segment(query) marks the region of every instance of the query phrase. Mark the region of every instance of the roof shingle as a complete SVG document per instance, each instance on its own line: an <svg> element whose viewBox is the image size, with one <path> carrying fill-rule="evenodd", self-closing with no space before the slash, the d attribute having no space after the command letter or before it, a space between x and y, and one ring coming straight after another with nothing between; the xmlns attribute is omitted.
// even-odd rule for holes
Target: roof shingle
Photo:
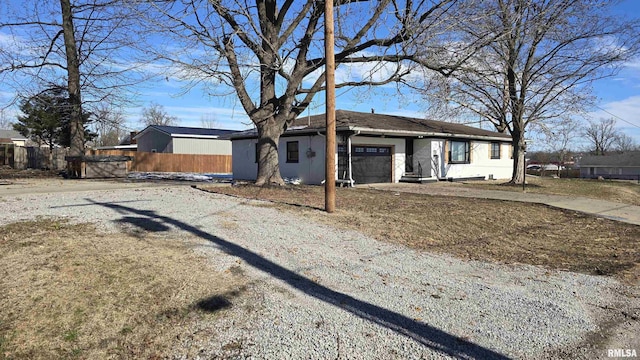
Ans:
<svg viewBox="0 0 640 360"><path fill-rule="evenodd" d="M431 120L392 115L369 113L358 112L342 110L336 110L336 128L350 126L379 130L393 130L417 132L449 134L458 134L476 136L481 136L500 137L511 138L508 134L485 130L460 124ZM307 125L311 128L325 129L325 114L299 118L294 121L293 126L300 126Z"/></svg>
<svg viewBox="0 0 640 360"><path fill-rule="evenodd" d="M27 138L22 135L17 131L13 130L0 130L0 138L5 139L21 139L26 140Z"/></svg>
<svg viewBox="0 0 640 360"><path fill-rule="evenodd" d="M360 129L366 129L377 132L391 131L400 132L431 134L460 135L475 137L488 137L510 139L510 135L481 129L460 124L414 118L401 116L358 112L342 110L336 110L336 127L338 131L353 127ZM294 133L323 131L325 128L325 113L320 115L306 116L297 118L288 128L286 133ZM255 130L250 130L238 133L232 138L248 138L257 136Z"/></svg>
<svg viewBox="0 0 640 360"><path fill-rule="evenodd" d="M216 129L202 128L186 127L170 126L154 125L149 126L168 134L194 135L213 136L221 136L228 135L232 133L237 132L237 130Z"/></svg>
<svg viewBox="0 0 640 360"><path fill-rule="evenodd" d="M605 166L634 167L640 167L640 151L634 151L632 152L627 152L619 154L614 154L602 156L585 156L580 159L580 167L599 166Z"/></svg>

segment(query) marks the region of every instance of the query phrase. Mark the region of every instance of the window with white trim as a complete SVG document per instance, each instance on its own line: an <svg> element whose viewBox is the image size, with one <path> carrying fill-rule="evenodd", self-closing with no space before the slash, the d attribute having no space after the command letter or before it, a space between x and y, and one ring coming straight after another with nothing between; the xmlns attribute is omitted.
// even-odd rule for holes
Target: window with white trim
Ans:
<svg viewBox="0 0 640 360"><path fill-rule="evenodd" d="M466 164L470 163L470 141L450 140L449 143L449 153L448 159L450 164Z"/></svg>
<svg viewBox="0 0 640 360"><path fill-rule="evenodd" d="M491 142L490 147L491 145L491 159L500 159L501 157L501 144L498 142Z"/></svg>
<svg viewBox="0 0 640 360"><path fill-rule="evenodd" d="M299 145L298 141L297 141L286 142L287 146L287 158L286 162L289 163L298 163L299 161Z"/></svg>

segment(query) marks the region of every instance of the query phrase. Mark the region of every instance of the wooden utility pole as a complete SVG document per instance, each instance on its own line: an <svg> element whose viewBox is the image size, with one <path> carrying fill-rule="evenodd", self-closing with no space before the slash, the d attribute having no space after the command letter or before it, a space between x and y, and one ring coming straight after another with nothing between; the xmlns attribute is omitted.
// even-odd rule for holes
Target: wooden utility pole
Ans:
<svg viewBox="0 0 640 360"><path fill-rule="evenodd" d="M336 136L335 109L335 67L334 44L334 29L333 0L325 0L325 55L326 63L325 67L326 81L326 129L325 174L325 212L332 213L335 209L335 172Z"/></svg>

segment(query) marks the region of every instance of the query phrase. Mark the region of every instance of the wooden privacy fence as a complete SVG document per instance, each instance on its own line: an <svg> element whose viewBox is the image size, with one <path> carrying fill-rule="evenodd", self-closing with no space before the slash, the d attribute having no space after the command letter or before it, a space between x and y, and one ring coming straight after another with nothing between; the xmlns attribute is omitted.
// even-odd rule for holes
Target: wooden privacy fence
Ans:
<svg viewBox="0 0 640 360"><path fill-rule="evenodd" d="M232 168L231 155L205 155L183 154L175 154L140 152L134 156L131 170L143 172L183 172L206 173L232 173Z"/></svg>
<svg viewBox="0 0 640 360"><path fill-rule="evenodd" d="M51 151L47 148L14 146L13 149L11 166L16 169L44 169L61 170L66 168L65 156L69 153L66 148L55 148Z"/></svg>
<svg viewBox="0 0 640 360"><path fill-rule="evenodd" d="M14 151L15 145L13 144L0 144L0 165L4 165L12 167L14 167Z"/></svg>
<svg viewBox="0 0 640 360"><path fill-rule="evenodd" d="M127 164L128 171L145 172L181 172L204 173L222 173L227 174L232 173L232 155L212 155L180 154L158 153L129 151L113 150L92 150L91 155L120 155L129 156L134 159Z"/></svg>

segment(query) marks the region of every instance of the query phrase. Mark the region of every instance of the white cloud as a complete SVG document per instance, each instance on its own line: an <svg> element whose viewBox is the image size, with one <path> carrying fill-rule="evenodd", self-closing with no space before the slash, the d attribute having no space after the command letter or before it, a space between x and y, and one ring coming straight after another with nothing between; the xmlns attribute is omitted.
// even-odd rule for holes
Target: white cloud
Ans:
<svg viewBox="0 0 640 360"><path fill-rule="evenodd" d="M0 46L2 46L4 48L9 47L7 46L12 45L16 42L15 40L15 36L1 32L0 33Z"/></svg>
<svg viewBox="0 0 640 360"><path fill-rule="evenodd" d="M242 108L234 108L203 106L163 106L167 113L178 118L178 126L193 127L201 127L201 120L203 116L212 116L216 122L216 126L220 128L242 130L250 127L251 121ZM127 113L128 123L134 128L140 127L140 115L142 111L142 107L138 108L129 108Z"/></svg>
<svg viewBox="0 0 640 360"><path fill-rule="evenodd" d="M628 86L638 87L637 80L640 79L640 58L636 58L622 65L622 67L616 77L611 79L614 81L621 81L626 82L629 84Z"/></svg>
<svg viewBox="0 0 640 360"><path fill-rule="evenodd" d="M630 125L624 122L625 120L634 124L640 127L640 95L636 95L621 100L609 102L599 106L600 109L590 113L589 116L596 119L603 118L616 118L620 126L625 126ZM622 121L618 118L624 119Z"/></svg>
<svg viewBox="0 0 640 360"><path fill-rule="evenodd" d="M8 34L0 31L0 48L13 54L26 55L32 55L32 52L24 50L22 44L27 43L27 40L19 36L12 34Z"/></svg>
<svg viewBox="0 0 640 360"><path fill-rule="evenodd" d="M203 115L212 115L220 127L244 129L251 122L244 109L240 108L206 107L186 107L168 106L166 108L168 112L178 117L182 121L181 125L186 126L200 126L200 120Z"/></svg>
<svg viewBox="0 0 640 360"><path fill-rule="evenodd" d="M599 109L588 114L591 119L603 119L614 118L616 121L616 127L626 134L634 138L636 142L640 144L640 95L636 95L621 100L609 102L599 106Z"/></svg>
<svg viewBox="0 0 640 360"><path fill-rule="evenodd" d="M7 101L14 98L15 94L16 96L15 92L12 92L0 90L0 103L2 103L5 101Z"/></svg>
<svg viewBox="0 0 640 360"><path fill-rule="evenodd" d="M12 33L0 32L0 48L7 53L24 61L32 61L35 59L40 59L40 55L48 51L48 43L46 37L43 41L35 36L40 34L28 33L16 34Z"/></svg>
<svg viewBox="0 0 640 360"><path fill-rule="evenodd" d="M339 64L336 69L335 74L335 78L336 84L351 82L358 82L369 81L378 82L386 80L396 72L398 64L390 62L367 62L365 63L355 63L351 64L347 63ZM323 67L306 76L304 80L304 85L309 86L314 83L317 79L324 71ZM359 56L374 56L374 53L361 52L350 56L356 58ZM406 67L400 63L401 71L405 71Z"/></svg>
<svg viewBox="0 0 640 360"><path fill-rule="evenodd" d="M640 58L637 58L633 60L624 64L624 67L632 69L640 69Z"/></svg>

